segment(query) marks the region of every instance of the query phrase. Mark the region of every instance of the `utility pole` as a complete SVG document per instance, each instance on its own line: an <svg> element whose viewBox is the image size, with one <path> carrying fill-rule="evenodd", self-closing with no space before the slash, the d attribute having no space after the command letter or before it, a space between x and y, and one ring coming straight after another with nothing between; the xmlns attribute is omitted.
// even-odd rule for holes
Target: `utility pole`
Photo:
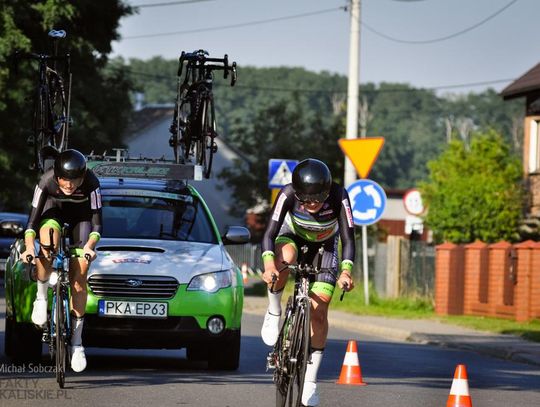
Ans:
<svg viewBox="0 0 540 407"><path fill-rule="evenodd" d="M359 66L360 44L360 12L361 0L351 0L350 37L349 60L348 92L347 101L347 118L346 139L354 139L358 138L359 87ZM363 271L365 304L369 306L368 269L367 242L367 226L362 226L362 267ZM356 171L353 165L349 159L345 158L345 162L344 185L347 187L356 181ZM365 138L365 130L361 136Z"/></svg>
<svg viewBox="0 0 540 407"><path fill-rule="evenodd" d="M360 0L351 0L350 9L351 13L350 22L350 37L349 60L348 88L347 105L347 116L346 139L354 139L358 138L358 112L359 90L359 63L360 41ZM350 160L345 157L345 163L344 184L346 187L353 183L357 178L355 169Z"/></svg>

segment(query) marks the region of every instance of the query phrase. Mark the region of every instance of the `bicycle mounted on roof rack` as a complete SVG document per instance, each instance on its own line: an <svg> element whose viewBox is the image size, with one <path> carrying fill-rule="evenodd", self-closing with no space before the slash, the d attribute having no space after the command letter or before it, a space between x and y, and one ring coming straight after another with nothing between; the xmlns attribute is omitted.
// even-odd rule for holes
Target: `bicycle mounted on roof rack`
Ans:
<svg viewBox="0 0 540 407"><path fill-rule="evenodd" d="M28 144L34 147L34 159L29 168L44 172L52 166L56 155L67 148L69 128L71 123L70 112L71 79L70 64L70 54L58 55L58 41L66 36L66 32L62 30L51 30L47 35L52 39L53 47L53 55L37 53L25 53L17 51L14 56L15 60L24 59L34 60L38 62L38 82L34 99L34 103L32 133L27 140ZM63 74L57 67L57 62L63 62ZM67 87L63 79L67 77Z"/></svg>
<svg viewBox="0 0 540 407"><path fill-rule="evenodd" d="M202 166L190 164L179 164L172 160L161 158L137 157L130 157L127 149L115 148L115 155L107 155L107 151L100 155L96 154L92 151L87 157L87 167L91 169L97 177L125 178L153 179L168 180L203 180L203 171Z"/></svg>
<svg viewBox="0 0 540 407"><path fill-rule="evenodd" d="M187 162L193 156L196 164L203 166L203 174L205 178L209 178L211 171L213 155L217 150L217 145L214 139L218 136L217 131L213 94L212 90L213 80L213 71L223 70L225 80L231 71L231 87L235 84L237 79L236 62L229 65L228 56L224 54L224 58L209 58L207 51L200 50L190 53L182 52L179 58L177 98L175 102L174 116L170 128L171 136L168 143L173 149L176 163ZM186 69L182 77L185 62Z"/></svg>

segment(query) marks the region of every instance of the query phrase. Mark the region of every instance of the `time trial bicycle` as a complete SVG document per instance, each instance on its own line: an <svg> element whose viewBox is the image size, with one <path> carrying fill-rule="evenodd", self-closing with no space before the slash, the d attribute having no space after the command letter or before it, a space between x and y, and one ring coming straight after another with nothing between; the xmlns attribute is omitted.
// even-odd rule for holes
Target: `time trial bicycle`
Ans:
<svg viewBox="0 0 540 407"><path fill-rule="evenodd" d="M303 261L308 251L308 246L301 246L298 264L289 264L284 262L284 266L279 272L289 268L294 274L295 283L293 294L288 299L278 338L272 350L267 357L267 369L274 369L273 380L276 386L276 407L300 407L306 369L310 356L311 328L310 323L311 301L309 294L310 279L314 278L318 273L325 272L336 273L332 268L321 268L323 248L319 249L317 254L318 258L315 266L311 263ZM272 292L277 278L273 275Z"/></svg>
<svg viewBox="0 0 540 407"><path fill-rule="evenodd" d="M38 81L33 101L32 133L27 140L28 144L33 147L33 160L29 167L43 172L52 167L56 154L66 149L68 145L68 137L70 122L70 94L71 87L70 54L58 55L59 40L66 37L66 32L62 30L51 30L48 35L53 45L53 51L52 55L31 52L31 53L16 52L15 59L28 59L38 62Z"/></svg>
<svg viewBox="0 0 540 407"><path fill-rule="evenodd" d="M68 241L69 224L64 224L61 233L59 241L58 248L55 247L53 237L54 233L52 228L49 229L49 245L41 244L41 248L48 250L51 255L47 257L52 260L52 272L49 282L53 287L51 307L47 322L43 329L42 341L48 345L51 360L55 360L55 369L56 379L60 388L64 388L65 380L66 364L69 360L68 352L68 348L71 338L70 299L69 276L69 263L70 259L80 257L75 254L71 254L71 250L79 246L69 246ZM33 258L30 254L27 258L28 264L32 263ZM86 261L90 261L90 257L87 253L85 256ZM39 258L45 258L45 256L36 256Z"/></svg>
<svg viewBox="0 0 540 407"><path fill-rule="evenodd" d="M208 52L204 50L199 50L190 53L182 52L179 58L177 97L175 103L173 119L170 128L171 136L168 143L173 149L175 163L182 163L189 162L193 156L195 164L203 166L203 174L206 179L210 177L214 153L218 152L215 139L218 135L217 130L213 91L213 72L222 70L226 80L231 73L231 87L236 83L237 77L236 62L229 63L227 54L222 58L210 58Z"/></svg>

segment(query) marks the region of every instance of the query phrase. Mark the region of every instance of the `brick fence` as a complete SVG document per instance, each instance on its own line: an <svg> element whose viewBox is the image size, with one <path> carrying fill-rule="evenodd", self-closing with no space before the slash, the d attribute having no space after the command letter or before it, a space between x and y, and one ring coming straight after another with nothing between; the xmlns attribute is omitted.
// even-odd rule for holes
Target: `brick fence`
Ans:
<svg viewBox="0 0 540 407"><path fill-rule="evenodd" d="M513 245L507 242L488 244L479 241L466 245L460 245L445 243L436 247L435 296L435 313L443 315L454 314L476 315L508 318L523 322L533 319L540 319L540 242L528 241Z"/></svg>

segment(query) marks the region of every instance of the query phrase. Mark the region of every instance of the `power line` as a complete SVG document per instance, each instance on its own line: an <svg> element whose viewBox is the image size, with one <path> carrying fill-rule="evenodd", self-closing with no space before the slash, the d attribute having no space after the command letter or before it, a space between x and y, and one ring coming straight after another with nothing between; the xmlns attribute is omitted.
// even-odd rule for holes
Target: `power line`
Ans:
<svg viewBox="0 0 540 407"><path fill-rule="evenodd" d="M411 44L426 44L439 42L447 40L458 36L477 28L492 19L517 2L519 0L511 0L508 4L503 7L479 22L469 27L449 35L432 39L426 40L405 40L388 35L378 31L364 22L360 22L366 29L375 34L379 36L388 40L400 43Z"/></svg>
<svg viewBox="0 0 540 407"><path fill-rule="evenodd" d="M186 34L208 31L212 31L235 28L243 27L281 21L294 19L312 16L332 12L339 10L345 10L344 6L340 7L321 10L305 13L293 15L253 21L242 23L227 25L188 30L141 35L127 36L121 39L133 39L148 38L166 36Z"/></svg>
<svg viewBox="0 0 540 407"><path fill-rule="evenodd" d="M507 79L498 79L487 81L447 85L441 85L429 87L413 88L396 88L374 89L373 90L363 89L362 92L367 93L413 92L420 90L438 90L469 87L482 86L500 83L506 83L514 81L516 78L511 78ZM336 89L332 90L324 89L307 89L284 87L249 86L248 86L237 83L234 87L246 90L285 92L312 93L326 93L330 94L341 93L346 93L346 90ZM136 76L141 76L161 81L171 81L171 83L176 83L177 76L160 75L147 73L124 68L111 68L111 70L123 71ZM229 87L229 85L223 85L216 81L213 85L218 87L223 86Z"/></svg>
<svg viewBox="0 0 540 407"><path fill-rule="evenodd" d="M161 7L164 6L182 5L185 4L202 2L211 1L216 1L214 0L185 0L181 1L176 1L160 3L150 3L144 4L134 5L131 7L138 8Z"/></svg>

